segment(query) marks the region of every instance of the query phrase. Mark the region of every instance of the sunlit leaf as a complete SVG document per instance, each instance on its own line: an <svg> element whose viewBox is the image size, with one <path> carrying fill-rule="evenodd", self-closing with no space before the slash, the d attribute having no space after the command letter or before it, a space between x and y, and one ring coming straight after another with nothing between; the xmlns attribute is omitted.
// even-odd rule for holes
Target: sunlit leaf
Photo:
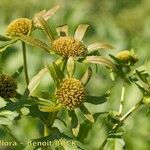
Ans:
<svg viewBox="0 0 150 150"><path fill-rule="evenodd" d="M51 40L51 42L55 39L54 36L54 35L51 29L48 25L46 21L45 21L43 17L39 16L38 18L40 23L41 23L42 28L45 32L49 40L49 43Z"/></svg>
<svg viewBox="0 0 150 150"><path fill-rule="evenodd" d="M10 41L11 39L7 37L0 34L0 41Z"/></svg>
<svg viewBox="0 0 150 150"><path fill-rule="evenodd" d="M107 149L114 150L124 150L125 144L125 143L123 139L113 138L109 138L107 141L107 143L104 149L105 150L109 150Z"/></svg>
<svg viewBox="0 0 150 150"><path fill-rule="evenodd" d="M85 24L82 24L78 26L75 32L75 39L76 39L80 41L82 41L83 38L87 29L88 29L89 25Z"/></svg>
<svg viewBox="0 0 150 150"><path fill-rule="evenodd" d="M56 29L58 36L68 36L68 25L63 25L56 28Z"/></svg>
<svg viewBox="0 0 150 150"><path fill-rule="evenodd" d="M76 137L78 136L80 125L78 122L78 119L74 111L68 111L69 113L69 115L71 119L71 126L73 135Z"/></svg>
<svg viewBox="0 0 150 150"><path fill-rule="evenodd" d="M90 122L94 123L95 121L93 116L83 104L81 107L80 105L80 109L84 115Z"/></svg>
<svg viewBox="0 0 150 150"><path fill-rule="evenodd" d="M89 53L99 49L112 49L113 47L109 44L105 43L101 43L97 42L97 43L90 44L87 48Z"/></svg>
<svg viewBox="0 0 150 150"><path fill-rule="evenodd" d="M73 57L69 57L67 63L67 72L70 78L71 77L72 77L74 73L75 67L75 63Z"/></svg>
<svg viewBox="0 0 150 150"><path fill-rule="evenodd" d="M81 82L85 85L86 85L90 79L92 75L92 69L89 67L83 76L82 75Z"/></svg>
<svg viewBox="0 0 150 150"><path fill-rule="evenodd" d="M8 41L5 41L0 43L0 52L3 52L4 51L14 43L17 42L18 38L15 38Z"/></svg>
<svg viewBox="0 0 150 150"><path fill-rule="evenodd" d="M112 69L113 67L114 69L114 63L113 65L112 61L105 57L101 56L88 56L83 60L81 61L84 63L91 63L103 65L107 67Z"/></svg>
<svg viewBox="0 0 150 150"><path fill-rule="evenodd" d="M42 41L38 39L34 38L30 36L22 35L19 36L20 40L24 41L24 42L29 44L29 45L38 47L44 49L46 52L50 53L51 51L50 50L51 48L46 44Z"/></svg>
<svg viewBox="0 0 150 150"><path fill-rule="evenodd" d="M29 83L28 88L30 92L30 96L39 84L41 80L48 71L47 68L43 68L45 69L40 70L40 72L32 78L30 82Z"/></svg>

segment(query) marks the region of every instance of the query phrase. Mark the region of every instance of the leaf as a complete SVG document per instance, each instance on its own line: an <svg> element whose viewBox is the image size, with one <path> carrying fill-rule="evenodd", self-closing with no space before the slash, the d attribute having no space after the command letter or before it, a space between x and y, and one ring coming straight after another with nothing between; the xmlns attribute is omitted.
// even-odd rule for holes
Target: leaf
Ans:
<svg viewBox="0 0 150 150"><path fill-rule="evenodd" d="M39 16L38 19L41 24L42 28L45 32L50 42L51 41L52 42L55 38L53 32L52 31L45 20L44 19L43 17Z"/></svg>
<svg viewBox="0 0 150 150"><path fill-rule="evenodd" d="M21 74L23 70L23 66L22 66L11 76L15 79Z"/></svg>
<svg viewBox="0 0 150 150"><path fill-rule="evenodd" d="M47 52L50 53L51 51L50 52L50 47L42 41L36 38L29 36L23 35L19 35L19 39L25 42L26 43L30 44L29 45L38 47L43 49Z"/></svg>
<svg viewBox="0 0 150 150"><path fill-rule="evenodd" d="M68 36L68 25L63 25L56 28L56 29L58 36Z"/></svg>
<svg viewBox="0 0 150 150"><path fill-rule="evenodd" d="M75 69L75 63L73 57L69 57L67 63L67 72L70 78L71 77L72 77L74 73Z"/></svg>
<svg viewBox="0 0 150 150"><path fill-rule="evenodd" d="M47 67L52 78L54 82L57 87L59 86L59 80L56 73L55 69L53 65L48 65Z"/></svg>
<svg viewBox="0 0 150 150"><path fill-rule="evenodd" d="M8 125L12 123L12 122L19 114L15 111L3 110L5 111L1 111L0 114L0 125Z"/></svg>
<svg viewBox="0 0 150 150"><path fill-rule="evenodd" d="M106 94L102 96L87 96L86 98L86 102L89 103L96 105L105 103L106 102L108 98L108 94Z"/></svg>
<svg viewBox="0 0 150 150"><path fill-rule="evenodd" d="M59 64L57 64L53 62L53 64L57 77L59 80L60 81L64 79L64 74L60 67L62 66Z"/></svg>
<svg viewBox="0 0 150 150"><path fill-rule="evenodd" d="M0 34L0 41L10 41L11 39L7 37Z"/></svg>
<svg viewBox="0 0 150 150"><path fill-rule="evenodd" d="M85 85L86 85L90 79L92 75L92 69L89 67L83 76L82 75L81 82Z"/></svg>
<svg viewBox="0 0 150 150"><path fill-rule="evenodd" d="M148 82L147 78L149 77L149 74L142 71L140 71L136 70L136 73L141 80L145 83L147 84Z"/></svg>
<svg viewBox="0 0 150 150"><path fill-rule="evenodd" d="M1 43L0 44L0 53L4 51L14 43L17 42L18 38L15 38L8 41L5 41Z"/></svg>
<svg viewBox="0 0 150 150"><path fill-rule="evenodd" d="M80 126L79 122L78 124L78 119L74 111L68 111L69 115L71 119L71 124L72 132L75 137L77 137L79 132Z"/></svg>
<svg viewBox="0 0 150 150"><path fill-rule="evenodd" d="M43 10L35 14L33 20L35 26L37 27L41 27L41 25L38 19L39 16L43 17L45 21L46 21L54 15L59 8L59 5L56 5L56 6L48 10L49 11Z"/></svg>
<svg viewBox="0 0 150 150"><path fill-rule="evenodd" d="M112 138L108 138L108 140L106 141L108 141L104 149L105 150L124 150L125 144L124 140L122 139L114 138L116 139Z"/></svg>
<svg viewBox="0 0 150 150"><path fill-rule="evenodd" d="M100 43L99 42L91 44L87 47L88 51L88 52L92 52L99 49L113 49L113 48L110 44L104 43Z"/></svg>
<svg viewBox="0 0 150 150"><path fill-rule="evenodd" d="M38 74L33 77L29 83L28 88L30 92L30 96L39 84L41 80L48 71L47 68L45 68L41 70Z"/></svg>
<svg viewBox="0 0 150 150"><path fill-rule="evenodd" d="M80 106L80 109L84 115L90 122L94 123L95 121L93 116L92 115L84 105Z"/></svg>
<svg viewBox="0 0 150 150"><path fill-rule="evenodd" d="M82 24L78 26L75 32L75 39L76 39L80 41L82 41L83 38L87 29L88 29L89 25L85 24Z"/></svg>
<svg viewBox="0 0 150 150"><path fill-rule="evenodd" d="M111 62L112 61L107 58L102 56L88 56L83 60L81 61L84 63L91 63L103 65L111 69L114 68L114 64Z"/></svg>

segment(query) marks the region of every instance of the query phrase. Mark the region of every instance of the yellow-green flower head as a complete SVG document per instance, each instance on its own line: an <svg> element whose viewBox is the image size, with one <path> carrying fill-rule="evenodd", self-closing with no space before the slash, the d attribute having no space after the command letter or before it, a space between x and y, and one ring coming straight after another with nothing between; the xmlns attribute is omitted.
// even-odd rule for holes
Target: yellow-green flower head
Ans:
<svg viewBox="0 0 150 150"><path fill-rule="evenodd" d="M5 75L1 75L0 78L0 97L5 98L13 98L17 95L16 94L17 85L15 81L12 77Z"/></svg>
<svg viewBox="0 0 150 150"><path fill-rule="evenodd" d="M21 34L25 35L29 35L31 31L32 27L32 20L31 20L27 18L19 18L15 20L10 23L7 27L6 31L6 35L11 36L17 36Z"/></svg>
<svg viewBox="0 0 150 150"><path fill-rule="evenodd" d="M85 100L86 96L85 92L85 88L82 82L79 80L72 78L67 79L63 80L58 89L56 94L57 96L57 98L60 102L61 103L65 106L71 110L75 109L76 107L80 107L81 105Z"/></svg>
<svg viewBox="0 0 150 150"><path fill-rule="evenodd" d="M123 51L122 51L117 54L117 58L125 62L129 62L136 63L138 59L137 58L134 54L133 56L130 51L126 50L125 50Z"/></svg>
<svg viewBox="0 0 150 150"><path fill-rule="evenodd" d="M75 39L76 38L70 37L59 37L59 38L53 41L52 45L55 52L63 57L68 58L68 57L72 57L83 56L87 54L87 49L85 45L80 41Z"/></svg>

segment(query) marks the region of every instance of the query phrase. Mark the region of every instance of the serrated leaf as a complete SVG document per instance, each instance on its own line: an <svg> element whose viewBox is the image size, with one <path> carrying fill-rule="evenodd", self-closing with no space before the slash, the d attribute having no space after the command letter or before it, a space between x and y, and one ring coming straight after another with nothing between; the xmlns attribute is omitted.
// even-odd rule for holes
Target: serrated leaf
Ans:
<svg viewBox="0 0 150 150"><path fill-rule="evenodd" d="M105 43L101 43L98 42L91 44L87 47L89 53L99 49L112 49L113 47L109 44Z"/></svg>
<svg viewBox="0 0 150 150"><path fill-rule="evenodd" d="M81 61L84 63L91 63L103 65L111 69L115 68L114 67L114 63L113 65L112 61L105 57L101 56L87 56L87 58L86 56L84 60Z"/></svg>
<svg viewBox="0 0 150 150"><path fill-rule="evenodd" d="M47 52L50 53L51 52L50 49L51 49L47 44L40 40L36 38L30 36L24 35L19 35L19 39L24 42L29 44L29 45L38 47L43 49Z"/></svg>
<svg viewBox="0 0 150 150"><path fill-rule="evenodd" d="M75 63L73 57L69 57L67 63L67 72L70 78L71 77L72 77L74 73L75 67Z"/></svg>
<svg viewBox="0 0 150 150"><path fill-rule="evenodd" d="M78 136L80 125L78 122L78 119L74 111L68 111L69 115L71 119L71 126L73 135L76 137Z"/></svg>
<svg viewBox="0 0 150 150"><path fill-rule="evenodd" d="M21 74L23 70L23 66L22 66L11 76L15 79Z"/></svg>
<svg viewBox="0 0 150 150"><path fill-rule="evenodd" d="M8 41L5 41L0 43L0 53L4 51L14 43L17 42L18 38L15 38Z"/></svg>
<svg viewBox="0 0 150 150"><path fill-rule="evenodd" d="M90 79L92 75L92 69L89 67L83 76L82 75L81 82L85 85L86 85Z"/></svg>
<svg viewBox="0 0 150 150"><path fill-rule="evenodd" d="M7 37L0 34L0 41L10 41L11 39Z"/></svg>
<svg viewBox="0 0 150 150"><path fill-rule="evenodd" d="M75 39L76 39L80 41L82 41L83 38L87 29L88 29L89 25L85 24L82 24L78 26L75 32L75 37L74 35Z"/></svg>
<svg viewBox="0 0 150 150"><path fill-rule="evenodd" d="M39 84L41 80L48 71L47 68L43 68L45 69L40 70L40 72L32 78L30 82L29 83L28 88L30 92L30 96Z"/></svg>
<svg viewBox="0 0 150 150"><path fill-rule="evenodd" d="M102 96L87 96L86 98L86 102L89 103L96 105L105 103L106 102L108 98L108 94L106 94Z"/></svg>
<svg viewBox="0 0 150 150"><path fill-rule="evenodd" d="M80 105L80 109L84 115L90 122L94 123L95 121L94 117L93 116L83 104L81 107Z"/></svg>
<svg viewBox="0 0 150 150"><path fill-rule="evenodd" d="M61 25L60 27L59 25L56 29L58 36L68 36L68 25Z"/></svg>

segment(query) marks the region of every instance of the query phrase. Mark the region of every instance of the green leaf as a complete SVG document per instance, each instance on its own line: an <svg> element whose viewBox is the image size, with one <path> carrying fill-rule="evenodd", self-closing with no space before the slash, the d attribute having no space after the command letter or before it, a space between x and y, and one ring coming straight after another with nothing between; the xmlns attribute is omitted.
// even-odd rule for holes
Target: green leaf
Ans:
<svg viewBox="0 0 150 150"><path fill-rule="evenodd" d="M51 76L54 81L55 84L58 88L59 85L59 81L58 77L56 73L56 71L54 67L54 65L48 65L47 67Z"/></svg>
<svg viewBox="0 0 150 150"><path fill-rule="evenodd" d="M68 111L69 115L71 119L71 126L73 135L76 137L78 136L80 125L78 122L78 119L74 111Z"/></svg>
<svg viewBox="0 0 150 150"><path fill-rule="evenodd" d="M11 39L7 37L0 34L0 41L10 41Z"/></svg>
<svg viewBox="0 0 150 150"><path fill-rule="evenodd" d="M97 104L101 104L105 103L108 99L109 94L106 94L102 96L87 96L86 98L86 102L89 103L97 105Z"/></svg>
<svg viewBox="0 0 150 150"><path fill-rule="evenodd" d="M54 68L58 79L60 80L58 81L62 81L64 78L64 74L60 67L61 67L59 63L58 65L55 63L53 63Z"/></svg>
<svg viewBox="0 0 150 150"><path fill-rule="evenodd" d="M23 66L22 66L11 76L15 79L21 74L23 70Z"/></svg>
<svg viewBox="0 0 150 150"><path fill-rule="evenodd" d="M50 49L51 49L47 44L40 40L30 36L24 35L19 35L19 39L22 41L24 41L24 42L29 44L29 45L38 47L44 49L46 52L51 53Z"/></svg>
<svg viewBox="0 0 150 150"><path fill-rule="evenodd" d="M84 115L90 122L94 123L95 121L93 116L92 115L84 105L80 106L80 109Z"/></svg>
<svg viewBox="0 0 150 150"><path fill-rule="evenodd" d="M113 138L108 138L107 141L107 143L104 149L105 150L124 150L125 144L124 140L123 139Z"/></svg>
<svg viewBox="0 0 150 150"><path fill-rule="evenodd" d="M81 61L84 63L91 63L103 65L111 69L115 68L114 67L114 65L111 60L105 57L101 56L87 56L87 58L86 56L84 60Z"/></svg>
<svg viewBox="0 0 150 150"><path fill-rule="evenodd" d="M149 76L149 74L144 71L140 71L136 70L136 73L141 80L145 83L147 84L148 83L148 79L147 79Z"/></svg>
<svg viewBox="0 0 150 150"><path fill-rule="evenodd" d="M50 42L51 41L52 42L55 38L53 32L52 31L45 20L44 19L43 17L39 16L38 15L38 19L39 21L42 26L42 28L45 32Z"/></svg>
<svg viewBox="0 0 150 150"><path fill-rule="evenodd" d="M39 84L41 80L48 71L47 68L43 68L45 69L40 70L40 72L32 78L30 82L29 83L28 88L30 92L31 95L33 92Z"/></svg>
<svg viewBox="0 0 150 150"><path fill-rule="evenodd" d="M71 77L72 77L74 73L75 67L75 63L73 57L69 57L69 58L67 62L67 72L70 78Z"/></svg>
<svg viewBox="0 0 150 150"><path fill-rule="evenodd" d="M15 38L8 41L5 41L0 43L0 52L3 52L4 51L14 43L17 42L18 38Z"/></svg>
<svg viewBox="0 0 150 150"><path fill-rule="evenodd" d="M16 111L4 110L5 111L0 111L0 125L10 125L15 118L19 115Z"/></svg>
<svg viewBox="0 0 150 150"><path fill-rule="evenodd" d="M86 85L90 79L92 75L92 69L89 67L83 76L82 75L81 82L85 85Z"/></svg>

